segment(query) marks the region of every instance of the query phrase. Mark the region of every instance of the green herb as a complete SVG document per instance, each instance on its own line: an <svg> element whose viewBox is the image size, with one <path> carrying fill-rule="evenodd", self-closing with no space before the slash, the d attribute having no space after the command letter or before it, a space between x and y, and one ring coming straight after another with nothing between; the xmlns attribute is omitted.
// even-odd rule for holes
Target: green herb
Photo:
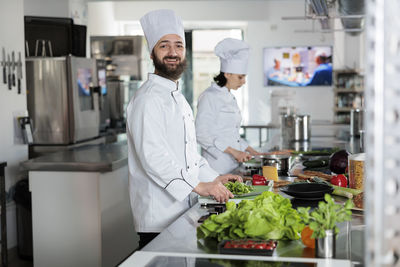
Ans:
<svg viewBox="0 0 400 267"><path fill-rule="evenodd" d="M321 201L316 209L309 213L310 208L299 207L298 210L303 221L307 225L314 231L311 237L314 238L322 238L326 236L325 230L333 230L337 234L339 233L339 229L336 224L338 223L351 220L351 216L352 214L351 210L354 205L351 200L347 200L343 207L341 204L335 204L333 199L329 194L325 194L325 202Z"/></svg>
<svg viewBox="0 0 400 267"><path fill-rule="evenodd" d="M254 192L254 187L252 186L248 186L243 183L237 182L238 181L234 182L229 182L225 184L225 185L229 191L233 193L235 195L240 195L252 192L253 190Z"/></svg>
<svg viewBox="0 0 400 267"><path fill-rule="evenodd" d="M208 238L215 238L219 240L230 239L234 239L253 238L267 240L269 239L276 240L284 239L289 240L294 240L299 239L301 230L304 228L300 215L292 206L290 200L272 192L264 192L253 200L243 200L237 205L231 201L226 204L227 211L218 215L212 215L197 228L197 239Z"/></svg>

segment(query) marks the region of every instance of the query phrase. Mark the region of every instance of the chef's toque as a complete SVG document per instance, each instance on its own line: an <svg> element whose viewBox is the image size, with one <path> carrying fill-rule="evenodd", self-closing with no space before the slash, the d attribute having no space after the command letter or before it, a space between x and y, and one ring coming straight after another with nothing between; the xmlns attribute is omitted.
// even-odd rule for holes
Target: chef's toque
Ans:
<svg viewBox="0 0 400 267"><path fill-rule="evenodd" d="M221 66L220 71L225 73L242 74L247 74L248 68L248 60L250 47L243 41L241 40L230 38L226 38L218 43L215 48L215 54L220 58Z"/></svg>
<svg viewBox="0 0 400 267"><path fill-rule="evenodd" d="M168 34L175 34L181 37L185 45L184 28L181 19L175 15L174 11L165 9L161 9L149 12L140 19L140 22L144 32L148 45L149 50L151 54L154 47L160 39L164 36Z"/></svg>

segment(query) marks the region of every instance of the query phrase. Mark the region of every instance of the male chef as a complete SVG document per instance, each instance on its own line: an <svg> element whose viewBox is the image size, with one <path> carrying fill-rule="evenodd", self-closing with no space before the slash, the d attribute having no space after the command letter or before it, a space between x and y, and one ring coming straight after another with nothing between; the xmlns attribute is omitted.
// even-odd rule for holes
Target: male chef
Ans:
<svg viewBox="0 0 400 267"><path fill-rule="evenodd" d="M194 192L202 196L212 196L221 203L227 201L234 196L223 184L230 180L237 180L241 181L241 177L234 175L219 176L198 153L196 139L193 114L191 108L182 94L178 80L186 67L184 29L181 21L172 10L156 10L148 13L141 18L140 22L143 29L155 68L154 73L149 73L147 81L143 84L131 100L127 108L127 125L129 178L130 196L135 228L140 237L139 250L153 239L159 233L186 211L190 206L190 193Z"/></svg>

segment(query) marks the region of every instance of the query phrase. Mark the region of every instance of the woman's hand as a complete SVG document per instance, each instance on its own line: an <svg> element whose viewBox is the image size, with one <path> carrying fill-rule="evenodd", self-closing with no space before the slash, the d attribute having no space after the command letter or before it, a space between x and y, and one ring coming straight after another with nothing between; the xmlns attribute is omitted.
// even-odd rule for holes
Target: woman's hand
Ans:
<svg viewBox="0 0 400 267"><path fill-rule="evenodd" d="M217 177L215 180L216 181L218 181L222 183L223 184L225 184L230 181L234 181L243 182L243 180L241 176L237 175L229 174L225 174L227 175L222 175Z"/></svg>
<svg viewBox="0 0 400 267"><path fill-rule="evenodd" d="M229 147L223 152L228 153L233 156L236 160L237 162L242 163L240 162L245 162L251 159L251 155L249 153L237 150L230 147Z"/></svg>
<svg viewBox="0 0 400 267"><path fill-rule="evenodd" d="M250 153L250 155L254 156L261 155L265 155L265 153L261 153L257 151L250 146L248 146L245 151L248 151L246 152Z"/></svg>
<svg viewBox="0 0 400 267"><path fill-rule="evenodd" d="M234 197L234 196L221 182L217 180L219 178L218 177L212 182L200 182L193 190L193 191L201 196L211 196L217 201L221 203L227 202L229 199Z"/></svg>

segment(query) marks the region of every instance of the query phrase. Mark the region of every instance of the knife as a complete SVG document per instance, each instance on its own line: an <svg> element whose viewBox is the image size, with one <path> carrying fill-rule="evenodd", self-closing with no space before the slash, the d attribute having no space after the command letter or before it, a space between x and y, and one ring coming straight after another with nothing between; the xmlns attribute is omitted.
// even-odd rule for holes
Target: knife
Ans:
<svg viewBox="0 0 400 267"><path fill-rule="evenodd" d="M15 88L16 82L15 72L16 64L15 57L15 53L16 52L12 51L12 64L11 62L12 66L11 64L12 70L12 86L14 86Z"/></svg>
<svg viewBox="0 0 400 267"><path fill-rule="evenodd" d="M18 90L18 94L21 94L21 88L22 72L22 65L21 56L21 52L19 52L18 57L17 67L17 71L18 87L17 85Z"/></svg>
<svg viewBox="0 0 400 267"><path fill-rule="evenodd" d="M12 83L11 68L11 64L12 64L10 59L10 55L8 53L7 57L7 61L8 73L8 89L11 90L12 88Z"/></svg>
<svg viewBox="0 0 400 267"><path fill-rule="evenodd" d="M7 84L7 79L6 66L6 62L5 49L3 46L2 51L2 60L1 64L3 69L3 83L6 84Z"/></svg>

